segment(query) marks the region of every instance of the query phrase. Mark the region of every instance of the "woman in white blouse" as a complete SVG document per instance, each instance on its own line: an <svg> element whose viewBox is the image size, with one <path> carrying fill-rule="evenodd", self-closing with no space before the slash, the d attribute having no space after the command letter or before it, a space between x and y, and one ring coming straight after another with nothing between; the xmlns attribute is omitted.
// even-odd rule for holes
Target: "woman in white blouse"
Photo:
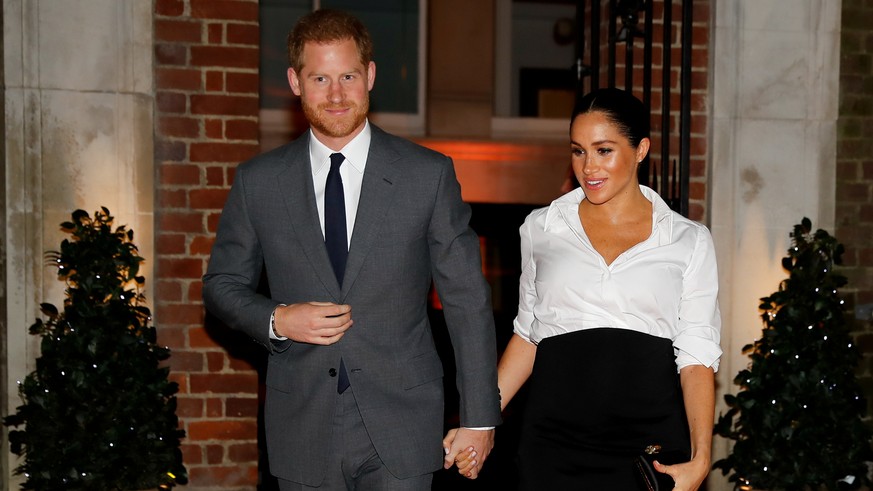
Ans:
<svg viewBox="0 0 873 491"><path fill-rule="evenodd" d="M520 489L641 490L633 460L652 444L684 455L679 464L655 464L655 470L673 478L676 491L697 490L710 470L712 429L714 417L714 376L721 353L716 259L711 235L705 227L672 211L654 191L638 183L637 170L650 148L648 112L637 98L619 89L599 89L583 97L574 110L570 129L573 172L581 186L530 214L520 229L522 262L519 309L512 337L497 367L503 409L527 381L530 383L518 455ZM458 456L458 470L467 477L477 462L475 449Z"/></svg>

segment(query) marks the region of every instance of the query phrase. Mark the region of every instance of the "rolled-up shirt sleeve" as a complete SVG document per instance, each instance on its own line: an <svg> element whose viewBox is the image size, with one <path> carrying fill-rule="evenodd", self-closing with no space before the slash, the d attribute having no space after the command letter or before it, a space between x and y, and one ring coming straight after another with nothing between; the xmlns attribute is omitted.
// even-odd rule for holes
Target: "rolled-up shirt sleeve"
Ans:
<svg viewBox="0 0 873 491"><path fill-rule="evenodd" d="M700 225L697 229L697 238L691 258L683 277L683 285L679 308L679 325L678 333L673 342L677 357L676 361L678 369L691 365L703 365L717 371L722 350L720 344L721 319L718 302L718 275L714 245L710 232Z"/></svg>
<svg viewBox="0 0 873 491"><path fill-rule="evenodd" d="M520 229L521 273L519 283L519 303L517 316L513 323L514 333L531 343L531 327L535 321L534 310L536 299L535 279L536 275L536 266L533 257L531 231L532 217L528 216Z"/></svg>

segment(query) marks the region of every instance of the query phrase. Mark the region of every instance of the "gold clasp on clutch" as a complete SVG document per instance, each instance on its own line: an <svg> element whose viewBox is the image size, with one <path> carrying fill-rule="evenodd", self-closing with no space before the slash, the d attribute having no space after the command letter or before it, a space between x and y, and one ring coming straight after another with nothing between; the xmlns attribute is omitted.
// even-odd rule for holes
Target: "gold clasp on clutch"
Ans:
<svg viewBox="0 0 873 491"><path fill-rule="evenodd" d="M646 454L653 455L659 453L662 447L660 445L654 444L655 445L650 445L646 447L644 451Z"/></svg>

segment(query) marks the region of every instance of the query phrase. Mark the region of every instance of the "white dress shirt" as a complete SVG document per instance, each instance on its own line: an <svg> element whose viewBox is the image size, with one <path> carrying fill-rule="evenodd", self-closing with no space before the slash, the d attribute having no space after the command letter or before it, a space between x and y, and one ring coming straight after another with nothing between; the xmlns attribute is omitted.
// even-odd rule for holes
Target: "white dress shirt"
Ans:
<svg viewBox="0 0 873 491"><path fill-rule="evenodd" d="M347 231L347 238L350 245L355 222L356 214L360 197L363 178L371 140L371 130L367 120L363 130L339 151L346 158L340 169L340 175L342 179L346 211ZM324 235L324 197L327 177L330 167L330 154L337 153L321 143L310 130L310 159L316 202L322 231Z"/></svg>
<svg viewBox="0 0 873 491"><path fill-rule="evenodd" d="M608 265L594 248L584 230L578 215L578 205L585 197L582 189L578 188L552 202L550 206L532 211L520 228L522 265L518 314L514 322L514 333L535 344L547 337L586 329L606 327L628 329L672 340L678 369L691 365L703 365L717 370L722 351L719 344L721 321L717 298L718 280L715 252L710 232L707 228L672 211L652 189L640 186L645 197L653 203L652 232L647 239L624 252Z"/></svg>

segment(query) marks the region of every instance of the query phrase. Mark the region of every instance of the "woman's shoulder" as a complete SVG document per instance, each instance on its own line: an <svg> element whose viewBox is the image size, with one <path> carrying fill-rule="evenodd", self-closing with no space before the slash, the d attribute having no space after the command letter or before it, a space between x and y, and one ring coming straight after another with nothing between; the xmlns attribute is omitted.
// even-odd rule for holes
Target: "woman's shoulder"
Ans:
<svg viewBox="0 0 873 491"><path fill-rule="evenodd" d="M521 227L523 229L533 229L544 230L549 212L551 206L544 206L533 210L527 215Z"/></svg>
<svg viewBox="0 0 873 491"><path fill-rule="evenodd" d="M686 230L697 235L711 236L711 233L709 227L703 223L689 218L678 213L679 212L672 211L672 219L674 224L674 228L677 228L681 231Z"/></svg>
<svg viewBox="0 0 873 491"><path fill-rule="evenodd" d="M714 248L714 243L710 229L706 225L702 223L684 216L672 210L670 218L672 223L670 228L671 242L686 247L688 251L711 250Z"/></svg>

